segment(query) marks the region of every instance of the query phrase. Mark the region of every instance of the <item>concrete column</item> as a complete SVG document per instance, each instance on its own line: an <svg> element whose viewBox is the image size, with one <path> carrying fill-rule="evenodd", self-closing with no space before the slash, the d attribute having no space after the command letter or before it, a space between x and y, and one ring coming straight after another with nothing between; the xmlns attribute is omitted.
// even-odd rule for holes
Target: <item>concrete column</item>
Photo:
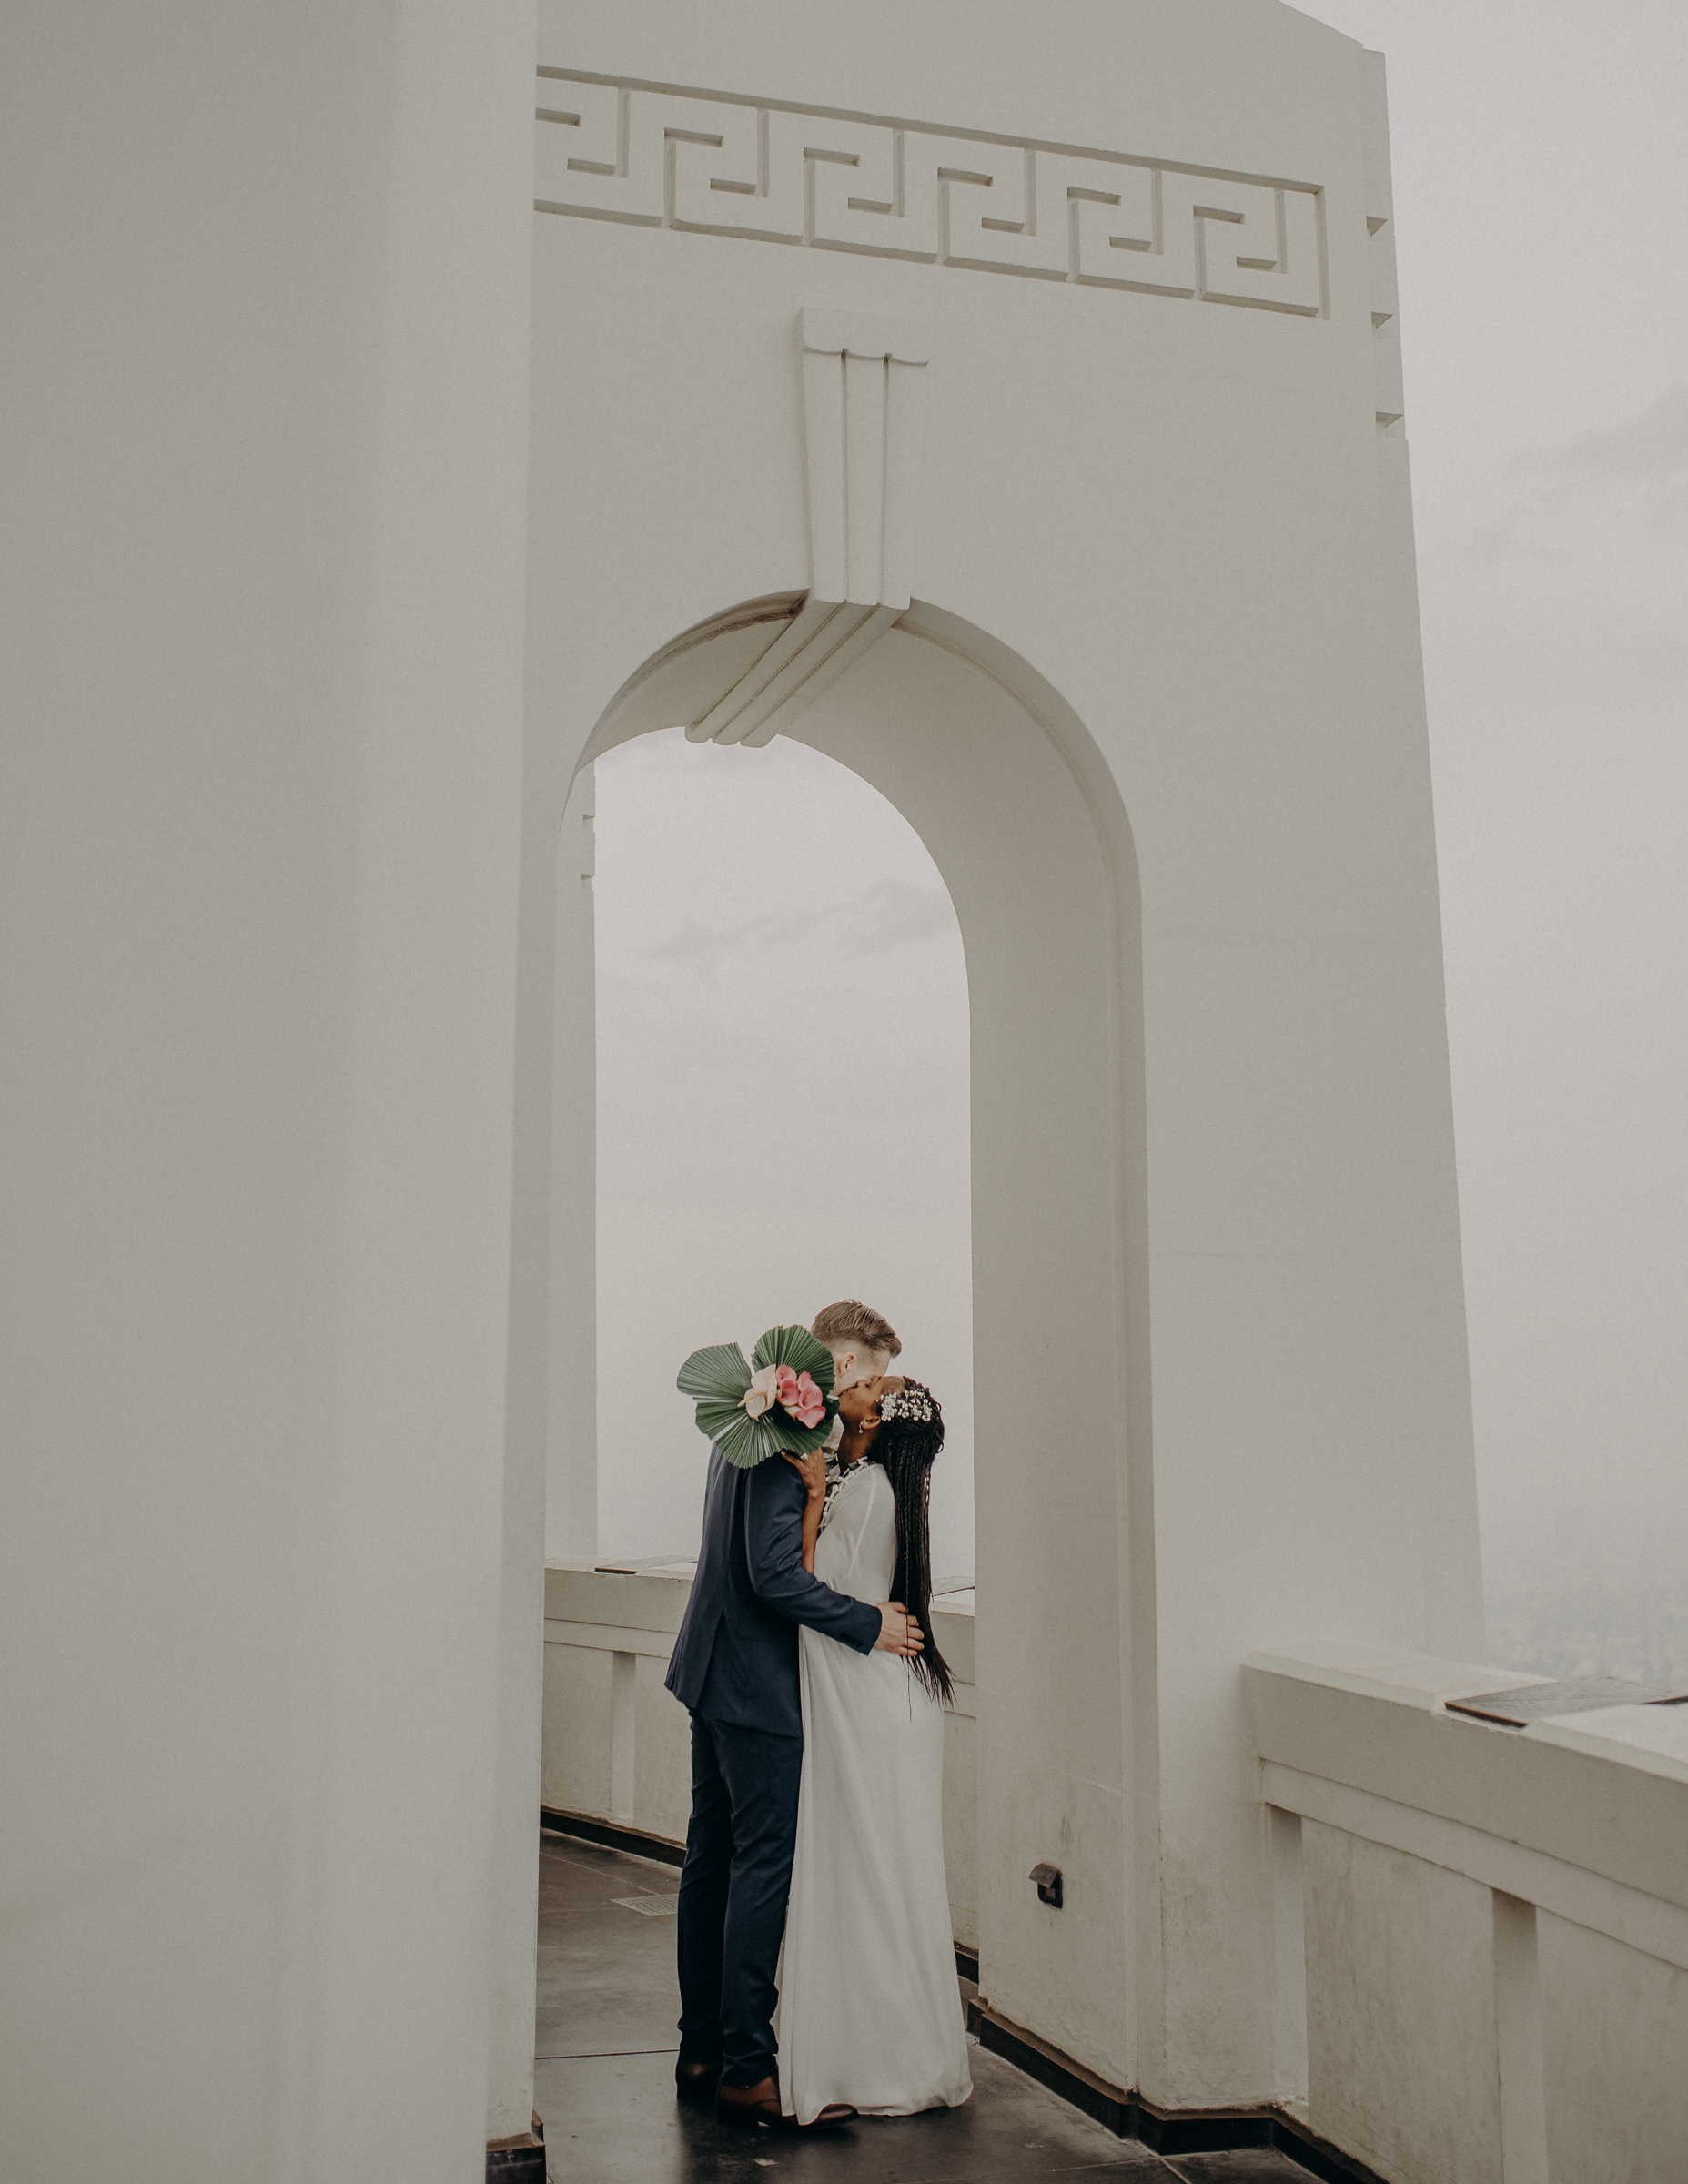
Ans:
<svg viewBox="0 0 1688 2184"><path fill-rule="evenodd" d="M467 10L441 0L261 9L239 0L24 0L7 13L0 186L5 196L4 684L6 1051L4 1441L16 1481L0 1550L6 1680L0 2087L7 2174L332 2184L376 2176L462 2184L483 2158L489 1891L503 1501L521 704L531 25L522 5Z"/></svg>
<svg viewBox="0 0 1688 2184"><path fill-rule="evenodd" d="M596 1275L596 1110L594 868L595 773L589 764L576 776L563 816L557 864L554 1057L551 1183L551 1292L547 1323L550 1392L547 1440L546 1557L551 1561L592 1560L597 1554Z"/></svg>
<svg viewBox="0 0 1688 2184"><path fill-rule="evenodd" d="M531 721L525 813L513 1169L509 1401L492 1911L487 2137L490 2143L527 2132L532 2116L545 1560L595 1553L595 1083L591 768L582 770L557 822L559 755L543 717Z"/></svg>

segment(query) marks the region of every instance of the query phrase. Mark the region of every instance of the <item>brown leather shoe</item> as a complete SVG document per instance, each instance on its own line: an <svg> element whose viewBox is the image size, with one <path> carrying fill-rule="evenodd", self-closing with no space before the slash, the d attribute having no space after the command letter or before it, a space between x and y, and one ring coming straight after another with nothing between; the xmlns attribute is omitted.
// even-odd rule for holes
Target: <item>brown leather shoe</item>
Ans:
<svg viewBox="0 0 1688 2184"><path fill-rule="evenodd" d="M734 2128L764 2128L792 2133L805 2133L834 2128L855 2118L858 2110L846 2104L829 2104L808 2124L800 2124L795 2117L782 2112L776 2078L771 2075L749 2088L719 2084L715 2093L717 2122Z"/></svg>
<svg viewBox="0 0 1688 2184"><path fill-rule="evenodd" d="M715 2096L720 2069L719 2061L697 2062L679 2061L675 2069L676 2098L682 2102L702 2104L712 2101Z"/></svg>

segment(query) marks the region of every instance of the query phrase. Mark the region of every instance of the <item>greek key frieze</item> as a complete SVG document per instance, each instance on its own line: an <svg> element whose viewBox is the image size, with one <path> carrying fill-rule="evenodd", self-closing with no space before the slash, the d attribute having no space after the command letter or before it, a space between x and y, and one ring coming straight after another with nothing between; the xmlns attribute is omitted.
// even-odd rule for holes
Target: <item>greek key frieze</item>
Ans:
<svg viewBox="0 0 1688 2184"><path fill-rule="evenodd" d="M1217 172L1122 153L968 136L954 128L885 118L829 116L767 101L584 77L548 67L538 76L536 208L547 213L824 250L834 250L1319 318L1327 312L1322 192L1316 184Z"/></svg>

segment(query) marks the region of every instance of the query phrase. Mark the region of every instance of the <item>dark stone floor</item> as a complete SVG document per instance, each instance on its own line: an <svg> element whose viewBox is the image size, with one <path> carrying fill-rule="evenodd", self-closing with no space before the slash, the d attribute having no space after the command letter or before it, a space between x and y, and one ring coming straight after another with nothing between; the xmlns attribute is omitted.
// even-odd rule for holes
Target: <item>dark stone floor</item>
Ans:
<svg viewBox="0 0 1688 2184"><path fill-rule="evenodd" d="M962 2108L905 2118L861 2121L846 2132L806 2140L719 2128L711 2111L682 2107L673 2098L672 2068L677 2048L673 1907L679 1877L674 1868L550 1835L541 1845L536 2105L544 2121L551 2184L1027 2184L1036 2178L1098 2184L1105 2175L1123 2173L1141 2184L1309 2184L1307 2172L1277 2152L1240 2152L1161 2159L1135 2142L1120 2140L999 2058L969 2042L975 2095Z"/></svg>

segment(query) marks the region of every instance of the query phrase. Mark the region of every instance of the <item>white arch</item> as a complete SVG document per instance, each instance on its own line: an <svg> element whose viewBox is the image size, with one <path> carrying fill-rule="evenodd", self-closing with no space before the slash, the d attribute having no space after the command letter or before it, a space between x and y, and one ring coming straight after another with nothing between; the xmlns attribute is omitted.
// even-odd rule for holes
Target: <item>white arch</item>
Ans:
<svg viewBox="0 0 1688 2184"><path fill-rule="evenodd" d="M1017 655L956 617L922 602L785 731L845 765L884 794L923 837L950 892L963 933L971 999L982 1968L995 2004L1118 2082L1137 2082L1138 1997L1157 2016L1156 1722L1138 894L1130 827L1112 776L1071 707ZM787 623L804 596L794 592L735 604L658 649L623 683L591 730L576 769L640 733L702 717ZM1043 1858L1062 1864L1075 1916L1052 1925L1024 1877ZM576 1158L591 1117L559 1112L556 1138ZM561 1324L557 1332L577 1359L588 1345Z"/></svg>

